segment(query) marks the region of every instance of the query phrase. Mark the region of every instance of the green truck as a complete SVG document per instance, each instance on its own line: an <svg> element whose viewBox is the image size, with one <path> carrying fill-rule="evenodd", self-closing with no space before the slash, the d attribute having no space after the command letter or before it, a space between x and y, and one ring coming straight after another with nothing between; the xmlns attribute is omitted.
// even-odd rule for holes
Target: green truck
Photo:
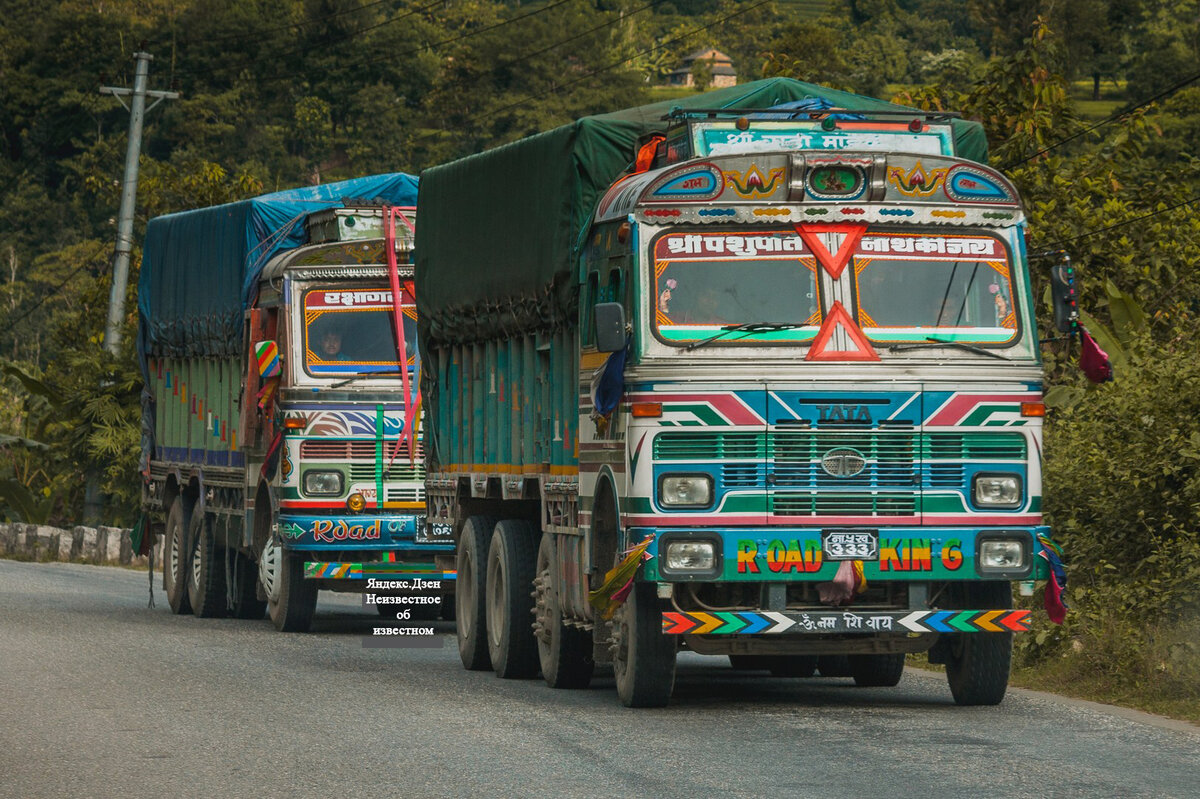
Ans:
<svg viewBox="0 0 1200 799"><path fill-rule="evenodd" d="M989 166L982 127L949 114L931 114L791 80L772 79L577 121L570 125L428 170L422 175L416 269L427 449L427 522L450 526L456 548L457 638L463 666L513 678L537 676L557 688L587 686L597 662L612 662L619 698L627 706L662 706L671 697L678 651L728 657L732 666L788 675L843 675L865 685L896 685L911 651L943 664L958 704L996 704L1005 696L1013 633L1027 630L1029 611L1013 609L1011 583L1046 577L1051 542L1041 516L1042 377L1020 198L1007 180Z"/></svg>
<svg viewBox="0 0 1200 799"><path fill-rule="evenodd" d="M423 468L416 422L416 331L411 258L417 182L411 175L389 174L274 193L243 201L155 218L148 225L139 282L139 355L145 378L142 446L143 504L154 529L164 534L163 585L174 613L260 618L266 610L280 631L308 630L320 590L361 591L372 578L399 590L378 592L405 595L404 584L450 586L452 549L448 534L438 541L424 522ZM439 605L414 589L411 606L379 605L379 610L402 618L437 617Z"/></svg>

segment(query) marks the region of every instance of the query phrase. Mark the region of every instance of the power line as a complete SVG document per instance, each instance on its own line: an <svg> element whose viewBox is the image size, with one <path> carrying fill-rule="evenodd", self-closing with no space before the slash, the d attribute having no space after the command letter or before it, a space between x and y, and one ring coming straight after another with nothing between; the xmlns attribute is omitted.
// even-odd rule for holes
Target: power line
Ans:
<svg viewBox="0 0 1200 799"><path fill-rule="evenodd" d="M317 40L292 49L270 54L269 57L251 59L235 65L221 65L199 70L180 70L172 76L194 77L213 74L228 69L237 72L267 60L273 61L286 56L309 52L320 47L340 43L356 38L376 29L392 24L410 16L426 11L443 4L446 0L434 0L426 5L415 7L398 15L349 33Z"/></svg>
<svg viewBox="0 0 1200 799"><path fill-rule="evenodd" d="M536 94L528 95L524 99L479 115L480 118L490 117L527 103L551 93L555 93L602 73L626 64L640 57L685 40L698 33L768 4L771 0L761 0L761 1L725 16L710 23L693 29L673 39L667 40L640 52L589 72L573 80Z"/></svg>
<svg viewBox="0 0 1200 799"><path fill-rule="evenodd" d="M73 278L89 264L84 262L71 271L60 283L47 293L42 296L36 303L23 314L10 322L3 330L0 330L0 335L6 335L13 330L22 322L30 316L51 297L57 295L60 290Z"/></svg>
<svg viewBox="0 0 1200 799"><path fill-rule="evenodd" d="M1200 194L1189 199L1175 204L1171 206L1119 222L1075 236L1044 245L1044 249L1051 250L1058 249L1069 243L1095 235L1130 224L1170 212L1194 203L1200 202Z"/></svg>
<svg viewBox="0 0 1200 799"><path fill-rule="evenodd" d="M549 4L520 15L470 31L460 35L401 52L390 52L386 55L390 61L474 37L548 11L564 4L571 0L555 0ZM399 16L345 35L309 44L280 53L272 54L269 60L274 61L281 57L308 52L322 45L333 44L355 38L404 17L427 10L444 2L444 0L436 0L434 2ZM259 84L295 79L295 74L281 73L281 74L256 77L255 82ZM259 58L245 62L236 69L240 70L268 59ZM218 68L183 73L192 76L215 73ZM352 65L358 62L343 60L339 63Z"/></svg>
<svg viewBox="0 0 1200 799"><path fill-rule="evenodd" d="M1021 160L1012 162L1001 167L1002 170L1007 170L1021 165L1054 149L1089 133L1103 126L1123 118L1134 112L1178 91L1193 82L1200 79L1200 72L1198 72L1151 97L1132 106L1128 106L1105 119L1092 125L1087 128L1050 145Z"/></svg>
<svg viewBox="0 0 1200 799"><path fill-rule="evenodd" d="M262 28L251 31L215 36L205 36L203 42L207 44L259 38L267 34L314 25L349 14L362 12L385 4L395 2L395 0L375 0L357 7L344 9L320 16L307 18L299 21L267 28ZM182 43L187 44L196 43L200 40L184 38ZM160 44L170 44L170 40L159 41Z"/></svg>
<svg viewBox="0 0 1200 799"><path fill-rule="evenodd" d="M556 0L550 4L518 16L476 29L464 34L414 48L408 51L390 52L386 55L390 61L423 52L427 50L434 50L445 45L471 38L545 12L569 2L569 0ZM294 79L295 75L285 74L259 77L255 80L259 84ZM355 65L355 61L342 60L338 63L344 65ZM665 1L656 0L652 5Z"/></svg>

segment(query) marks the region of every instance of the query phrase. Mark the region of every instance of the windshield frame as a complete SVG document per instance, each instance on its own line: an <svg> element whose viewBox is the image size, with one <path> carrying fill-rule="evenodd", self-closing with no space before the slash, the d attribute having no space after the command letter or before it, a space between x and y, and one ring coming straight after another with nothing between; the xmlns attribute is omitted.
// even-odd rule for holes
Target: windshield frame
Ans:
<svg viewBox="0 0 1200 799"><path fill-rule="evenodd" d="M938 239L985 238L998 243L993 253L971 254L962 262L970 266L992 261L1004 264L1009 312L1015 326L1005 341L977 341L956 336L955 327L939 326L920 330L921 335L897 340L869 338L884 362L901 363L911 360L944 359L963 355L965 351L952 355L946 350L958 348L950 342L939 353L936 340L940 338L1007 353L1009 361L1041 361L1036 344L1036 324L1032 317L1032 293L1020 226L999 228L980 226L921 226L883 223L868 225L864 236L890 236L901 234ZM694 342L737 324L712 324L707 333L699 332L696 338L679 340L660 335L657 315L659 282L658 249L663 237L674 234L760 235L785 234L796 228L789 225L692 224L648 226L636 247L641 266L640 273L646 289L637 300L637 312L641 319L641 329L648 334L646 356L659 357L692 352ZM816 298L821 316L816 325L797 329L812 334L799 341L792 330L755 335L738 332L719 338L702 349L713 358L732 349L762 348L762 357L786 356L804 358L819 328L825 322L836 295L830 295L824 268L817 264ZM857 250L847 267L853 288L852 307L846 309L857 325L860 317L854 263L864 254ZM908 343L929 344L909 351L889 351L890 346ZM803 250L785 254L788 258L815 259L806 246ZM776 320L746 319L748 323L772 322Z"/></svg>
<svg viewBox="0 0 1200 799"><path fill-rule="evenodd" d="M332 284L325 280L309 281L295 287L295 356L306 378L324 384L344 382L348 379L359 382L371 380L393 381L402 376L396 360L374 362L362 361L347 361L349 368L340 370L314 370L309 354L318 352L315 347L310 350L310 328L313 323L307 320L308 299L312 294L321 293L343 297L349 295L352 301L361 300L366 303L361 310L378 313L386 311L391 328L392 301L390 288L376 279ZM409 341L406 334L406 343L409 353L407 368L412 372L418 360L416 341L416 309L414 299L406 287L402 287L401 306L405 316L412 321L413 340ZM332 309L320 313L321 317L341 311ZM379 367L365 371L361 367L372 364ZM353 304L345 310L352 311Z"/></svg>
<svg viewBox="0 0 1200 799"><path fill-rule="evenodd" d="M671 235L700 235L718 233L723 236L753 237L788 235L799 238L793 230L780 227L739 227L732 229L697 228L689 226L677 228L671 227L662 229L650 238L646 254L649 270L647 318L652 336L661 344L684 351L697 350L697 344L724 330L731 332L711 342L721 346L775 346L806 347L816 338L820 325L793 322L779 323L772 320L748 319L693 326L698 328L695 338L672 339L662 334L658 319L660 296L656 252L659 242ZM778 258L763 258L727 259L747 261L795 261L796 265L810 270L813 274L813 301L817 315L821 313L822 298L821 293L820 267L813 254L806 252L781 252ZM733 326L758 326L773 328L778 325L780 329L756 331L729 331ZM675 264L688 259L676 259Z"/></svg>
<svg viewBox="0 0 1200 799"><path fill-rule="evenodd" d="M908 328L915 331L905 337L887 338L871 334L867 330L880 330L864 324L864 311L869 314L869 309L864 309L859 287L860 253L853 256L846 269L851 270L853 302L852 316L865 337L875 346L883 348L899 345L933 343L939 339L950 344L959 343L991 350L1007 349L1016 345L1024 336L1023 311L1020 298L1021 288L1015 277L1013 251L1005 239L993 231L965 228L933 231L923 230L897 230L870 226L864 236L916 237L921 236L950 238L952 230L962 239L987 238L997 243L1002 251L1002 259L973 257L954 262L975 267L967 288L973 284L980 265L993 269L988 261L1001 261L1006 271L1008 312L1014 323L1010 337L1002 341L981 341L972 339L961 333L955 333L962 327L937 325L925 327L919 325ZM967 304L968 297L965 293L959 309L960 317ZM898 330L907 329L902 326L890 326ZM932 259L950 262L948 258Z"/></svg>

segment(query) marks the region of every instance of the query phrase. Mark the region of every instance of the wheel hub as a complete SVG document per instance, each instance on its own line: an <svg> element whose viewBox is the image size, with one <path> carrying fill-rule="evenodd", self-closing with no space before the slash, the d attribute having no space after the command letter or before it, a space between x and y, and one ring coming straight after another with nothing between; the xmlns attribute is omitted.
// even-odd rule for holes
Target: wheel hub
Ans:
<svg viewBox="0 0 1200 799"><path fill-rule="evenodd" d="M201 557L202 545L200 536L198 534L194 544L192 554L192 575L193 585L199 588L201 579L201 568L202 570Z"/></svg>
<svg viewBox="0 0 1200 799"><path fill-rule="evenodd" d="M283 552L281 547L273 541L268 541L258 558L258 566L259 578L269 601L277 602L279 598L280 576L280 571L282 563Z"/></svg>

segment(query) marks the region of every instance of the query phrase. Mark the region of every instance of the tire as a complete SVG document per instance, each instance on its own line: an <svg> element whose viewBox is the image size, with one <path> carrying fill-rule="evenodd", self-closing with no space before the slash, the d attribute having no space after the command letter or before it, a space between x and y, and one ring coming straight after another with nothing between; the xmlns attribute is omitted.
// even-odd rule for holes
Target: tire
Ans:
<svg viewBox="0 0 1200 799"><path fill-rule="evenodd" d="M492 535L487 560L486 595L486 629L489 657L496 675L505 679L523 679L535 677L538 671L538 652L533 631L533 584L535 557L532 529L527 522L515 520L504 520L497 524Z"/></svg>
<svg viewBox="0 0 1200 799"><path fill-rule="evenodd" d="M903 674L906 657L904 653L894 653L890 654L877 654L849 655L849 662L851 675L857 685L867 687L892 687L898 684Z"/></svg>
<svg viewBox="0 0 1200 799"><path fill-rule="evenodd" d="M534 598L535 635L540 666L544 678L549 687L561 689L586 688L592 679L595 665L592 655L593 639L589 632L564 623L560 603L561 587L558 583L558 569L557 548L552 534L544 532L539 545L535 565Z"/></svg>
<svg viewBox="0 0 1200 799"><path fill-rule="evenodd" d="M818 656L812 655L795 655L793 656L767 656L767 667L772 675L776 677L801 678L808 678L813 676L818 664Z"/></svg>
<svg viewBox="0 0 1200 799"><path fill-rule="evenodd" d="M770 662L771 656L757 655L729 655L730 666L735 670L750 671L765 671L770 669Z"/></svg>
<svg viewBox="0 0 1200 799"><path fill-rule="evenodd" d="M848 656L846 655L823 655L818 657L817 667L822 677L851 677L852 673Z"/></svg>
<svg viewBox="0 0 1200 799"><path fill-rule="evenodd" d="M273 624L280 632L308 632L316 606L318 590L315 585L305 579L303 571L303 557L285 550L275 541L269 539L259 557L259 578L262 582L267 596L267 610Z"/></svg>
<svg viewBox="0 0 1200 799"><path fill-rule="evenodd" d="M188 571L188 590L194 615L199 618L214 618L226 616L228 610L226 593L225 550L217 546L211 522L202 508L195 508L192 513L188 529L188 539L191 544L191 565Z"/></svg>
<svg viewBox="0 0 1200 799"><path fill-rule="evenodd" d="M1002 701L1006 693L1010 670L1013 640L1011 632L1001 633L971 633L958 635L951 641L945 665L948 683L955 703L961 706L996 705ZM955 603L966 609L1008 609L1012 607L1011 587L1007 582L988 582L963 584Z"/></svg>
<svg viewBox="0 0 1200 799"><path fill-rule="evenodd" d="M163 585L171 611L178 615L190 613L192 609L187 587L191 549L188 542L188 530L190 519L190 509L182 495L175 498L168 513L165 531L165 543L163 557Z"/></svg>
<svg viewBox="0 0 1200 799"><path fill-rule="evenodd" d="M613 660L614 674L619 698L625 707L662 707L668 704L674 686L676 659L676 642L674 637L662 633L662 619L654 583L635 582L624 604L616 612L613 627L616 649Z"/></svg>
<svg viewBox="0 0 1200 799"><path fill-rule="evenodd" d="M234 618L256 620L262 619L267 607L266 599L259 599L257 590L258 578L257 570L253 560L237 552L233 566L233 606L229 614Z"/></svg>
<svg viewBox="0 0 1200 799"><path fill-rule="evenodd" d="M455 615L459 654L464 668L468 670L487 670L492 667L487 644L485 600L486 594L486 561L491 534L495 526L495 519L483 516L471 516L465 523L456 548Z"/></svg>

